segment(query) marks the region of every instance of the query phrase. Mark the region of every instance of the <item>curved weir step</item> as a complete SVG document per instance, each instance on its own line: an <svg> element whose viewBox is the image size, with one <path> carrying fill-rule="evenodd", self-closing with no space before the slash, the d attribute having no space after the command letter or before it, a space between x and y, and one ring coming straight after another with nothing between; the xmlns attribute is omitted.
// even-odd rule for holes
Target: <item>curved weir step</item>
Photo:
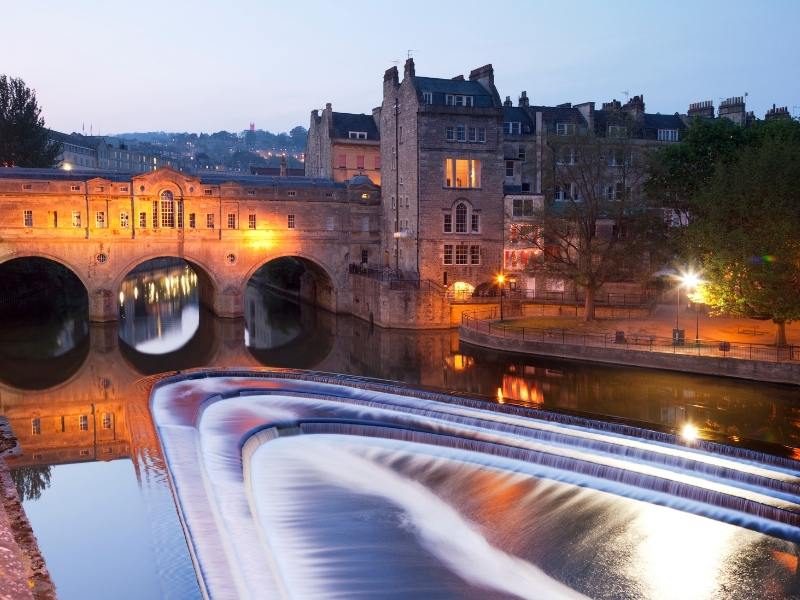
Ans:
<svg viewBox="0 0 800 600"><path fill-rule="evenodd" d="M686 514L685 519L709 518L735 530L750 531L794 544L800 543L800 469L792 460L702 441L681 444L675 435L551 412L490 404L477 400L350 377L282 370L278 371L195 373L167 379L154 386L151 407L165 453L176 501L205 594L214 598L257 597L266 590L278 596L293 596L292 589L310 590L336 569L316 572L313 560L308 581L298 563L287 564L285 558L302 547L313 556L315 551L284 537L298 526L295 520L276 522L275 510L286 511L293 503L286 491L308 485L299 473L308 471L321 481L312 485L357 486L345 492L358 504L379 497L419 516L418 507L434 501L421 486L427 470L408 480L395 474L409 459L380 466L358 459L352 448L374 448L367 453L381 461L393 455L426 456L431 465L465 465L472 479L495 474L522 482L551 481L559 490L582 489L598 497L586 506L636 502ZM296 455L301 471L280 475L293 480L274 480L258 466L294 447L324 449L321 456ZM531 564L519 572L552 590L552 597L581 597ZM479 584L514 596L529 597L525 590L504 587L506 578L499 575ZM506 569L517 569L519 559L494 548L485 557ZM438 499L437 504L469 538L472 529ZM439 539L435 523L427 523L419 533L421 542ZM344 472L330 480L337 456L360 474ZM366 472L399 486L392 494L371 481ZM464 580L472 577L455 563L449 566ZM419 506L397 494L418 495ZM450 564L447 554L434 553L443 565ZM636 514L640 505L620 504ZM331 589L322 587L313 590L324 597ZM282 500L276 507L264 506L278 497ZM292 440L319 440L310 445Z"/></svg>

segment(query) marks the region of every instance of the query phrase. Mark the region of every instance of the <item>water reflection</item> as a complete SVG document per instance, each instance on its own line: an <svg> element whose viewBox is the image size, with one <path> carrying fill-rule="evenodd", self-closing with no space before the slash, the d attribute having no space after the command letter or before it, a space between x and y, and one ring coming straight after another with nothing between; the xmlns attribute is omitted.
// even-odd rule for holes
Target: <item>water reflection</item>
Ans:
<svg viewBox="0 0 800 600"><path fill-rule="evenodd" d="M139 352L147 354L162 354L172 352L184 346L198 330L200 315L197 280L197 275L185 262L166 259L156 259L145 264L129 274L122 283L118 298L120 307L120 338Z"/></svg>
<svg viewBox="0 0 800 600"><path fill-rule="evenodd" d="M132 477L154 532L142 529L135 521L117 521L104 535L122 540L135 536L149 540L160 556L152 572L136 572L143 593L158 584L179 596L194 575L166 482L163 460L152 428L142 376L191 367L238 367L283 366L367 376L479 395L499 401L634 421L656 428L676 428L690 420L706 432L779 445L768 450L800 447L800 388L632 368L618 368L510 355L460 345L456 331L415 331L383 330L358 320L299 305L256 286L246 289L244 319L218 319L200 307L196 276L185 263L152 265L126 279L121 290L120 324L89 325L85 315L62 313L44 323L26 317L3 321L0 331L0 413L8 417L24 451L11 465L18 468L18 482L31 504L43 501L60 486L69 485L68 471L87 462L130 460L134 469L120 469L118 477ZM62 552L51 559L68 561L60 571L71 570L90 582L93 558L89 549L79 557ZM681 545L669 532L653 530L653 538L639 541L644 546ZM87 488L108 486L102 469L82 472ZM78 512L92 514L96 497L88 493ZM80 598L104 597L103 592L89 585ZM49 478L43 469L57 464L65 476ZM113 565L120 578L131 581L128 566ZM653 581L668 577L651 564ZM64 505L62 519L80 518ZM57 519L48 519L35 527L57 527ZM796 557L787 554L782 560L797 565Z"/></svg>

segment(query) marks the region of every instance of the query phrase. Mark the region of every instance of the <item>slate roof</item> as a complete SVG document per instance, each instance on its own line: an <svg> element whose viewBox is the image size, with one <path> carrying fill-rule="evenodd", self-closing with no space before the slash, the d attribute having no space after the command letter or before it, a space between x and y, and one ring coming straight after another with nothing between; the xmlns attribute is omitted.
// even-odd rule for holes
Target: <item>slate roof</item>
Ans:
<svg viewBox="0 0 800 600"><path fill-rule="evenodd" d="M449 94L473 96L473 107L494 107L494 101L490 92L479 83L475 81L460 79L449 79L425 77L414 77L415 86L419 92L428 92L432 93L434 105L445 105L445 95Z"/></svg>
<svg viewBox="0 0 800 600"><path fill-rule="evenodd" d="M518 107L513 107L503 106L503 116L505 122L521 122L522 134L535 134L535 124L529 113L524 108Z"/></svg>
<svg viewBox="0 0 800 600"><path fill-rule="evenodd" d="M286 177L239 174L215 173L184 173L188 177L199 178L201 184L214 185L233 183L253 187L301 187L342 188L346 187L344 183L337 183L328 179L299 176L290 176ZM146 173L72 169L68 171L61 169L42 169L14 167L10 168L0 168L0 179L56 180L61 181L86 181L96 178L100 178L116 182L130 182L132 178Z"/></svg>
<svg viewBox="0 0 800 600"><path fill-rule="evenodd" d="M643 121L638 123L635 131L632 132L634 138L643 139L657 139L659 129L671 129L682 130L687 127L680 115L665 115L653 113L644 113L644 117ZM618 121L614 119L616 111L597 110L594 114L595 125L595 129L598 134L605 135L608 124L613 125ZM624 125L631 126L632 121L625 119L626 111L618 111L622 118L618 120L620 124Z"/></svg>
<svg viewBox="0 0 800 600"><path fill-rule="evenodd" d="M333 112L332 117L333 137L341 139L349 139L349 131L367 132L367 140L376 141L380 139L379 131L372 116L364 114Z"/></svg>

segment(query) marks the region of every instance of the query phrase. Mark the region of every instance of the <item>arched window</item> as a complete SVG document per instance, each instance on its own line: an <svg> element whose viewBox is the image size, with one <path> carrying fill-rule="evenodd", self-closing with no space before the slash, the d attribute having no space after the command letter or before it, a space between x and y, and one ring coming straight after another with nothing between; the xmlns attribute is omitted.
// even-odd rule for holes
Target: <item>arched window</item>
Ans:
<svg viewBox="0 0 800 600"><path fill-rule="evenodd" d="M460 203L456 205L455 216L456 227L455 229L456 233L467 233L467 207L465 203Z"/></svg>
<svg viewBox="0 0 800 600"><path fill-rule="evenodd" d="M161 204L161 227L175 228L175 206L174 197L171 191L165 190L160 194Z"/></svg>

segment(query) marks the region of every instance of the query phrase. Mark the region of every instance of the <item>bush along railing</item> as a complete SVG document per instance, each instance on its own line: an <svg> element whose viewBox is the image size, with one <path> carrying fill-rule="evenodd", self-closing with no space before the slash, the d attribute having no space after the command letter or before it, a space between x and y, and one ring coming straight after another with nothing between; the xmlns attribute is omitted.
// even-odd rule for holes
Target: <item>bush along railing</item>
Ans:
<svg viewBox="0 0 800 600"><path fill-rule="evenodd" d="M545 329L505 325L495 322L498 317L496 308L483 310L465 311L462 315L462 327L506 339L514 339L524 342L538 342L587 347L619 348L633 350L698 356L731 358L770 362L800 361L800 346L786 346L782 347L773 345L728 342L724 340L711 340L707 339L679 341L672 338L648 335L627 335L622 331L599 333L584 333L561 328L549 328Z"/></svg>

